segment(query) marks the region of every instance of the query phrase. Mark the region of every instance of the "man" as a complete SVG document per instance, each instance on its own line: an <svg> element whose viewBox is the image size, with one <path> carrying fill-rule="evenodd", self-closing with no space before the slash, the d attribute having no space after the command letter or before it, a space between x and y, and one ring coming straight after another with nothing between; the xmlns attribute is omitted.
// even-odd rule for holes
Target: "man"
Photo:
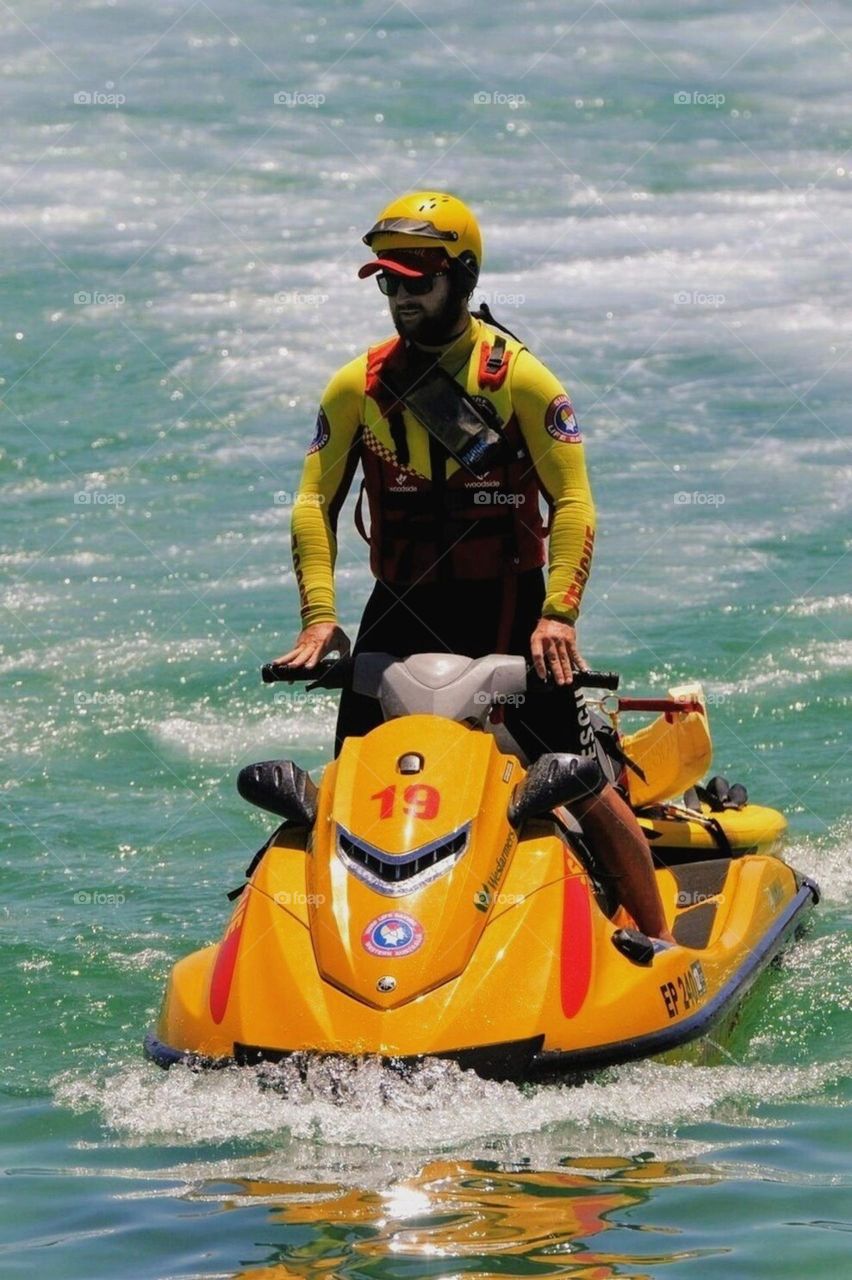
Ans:
<svg viewBox="0 0 852 1280"><path fill-rule="evenodd" d="M583 669L575 626L594 548L594 513L579 430L568 398L557 379L516 339L470 313L468 303L482 264L482 240L474 214L459 199L445 193L421 192L392 201L363 240L377 256L358 271L361 278L376 274L398 335L351 361L334 375L324 393L293 516L293 559L301 596L303 628L292 650L276 661L311 668L330 651L349 652L349 641L337 624L334 595L337 517L360 461L370 513L370 561L377 582L361 621L355 651L385 651L401 657L420 652L450 651L477 657L492 652L525 653L543 681L549 674L559 689L545 689L506 711L506 726L531 760L544 751L592 752L593 734L582 694L571 689L572 669ZM572 806L630 913L647 934L670 941L645 839L632 812L613 786ZM376 701L344 691L337 726L337 750L345 736L365 733L381 719ZM541 492L551 510L548 574L545 583L546 535L538 498ZM360 497L356 521L363 534Z"/></svg>

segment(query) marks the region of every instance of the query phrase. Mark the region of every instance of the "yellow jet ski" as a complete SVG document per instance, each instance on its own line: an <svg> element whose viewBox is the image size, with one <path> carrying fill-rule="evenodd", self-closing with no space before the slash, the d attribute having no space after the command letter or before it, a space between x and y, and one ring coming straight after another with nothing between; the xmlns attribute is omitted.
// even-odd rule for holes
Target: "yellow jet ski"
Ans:
<svg viewBox="0 0 852 1280"><path fill-rule="evenodd" d="M495 1078L528 1078L556 1072L581 1075L608 1065L671 1050L705 1034L731 1013L755 979L800 927L820 894L816 885L784 863L778 853L786 823L778 812L750 804L743 788L718 780L699 786L711 752L706 707L699 685L676 689L663 699L618 699L597 716L599 759L548 753L528 767L504 730L489 723L491 708L528 688L524 658L509 656L416 655L403 661L367 653L312 670L264 667L264 680L313 680L312 687L352 689L380 700L385 721L362 738L350 738L316 783L291 760L268 761L242 769L237 785L243 797L285 819L253 859L221 940L178 961L170 976L157 1026L145 1039L146 1054L161 1066L255 1064L296 1054L369 1055L404 1062L440 1055ZM650 939L631 926L570 814L571 801L588 792L591 773L602 769L626 792L650 841L667 919L677 945ZM658 709L657 721L629 736L616 732L623 711ZM582 672L583 685L614 688L619 678Z"/></svg>

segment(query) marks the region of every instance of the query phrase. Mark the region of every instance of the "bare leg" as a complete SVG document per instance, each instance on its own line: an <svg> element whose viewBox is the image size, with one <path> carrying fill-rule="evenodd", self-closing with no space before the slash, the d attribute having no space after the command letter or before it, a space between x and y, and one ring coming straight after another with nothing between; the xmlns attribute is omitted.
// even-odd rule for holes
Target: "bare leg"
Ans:
<svg viewBox="0 0 852 1280"><path fill-rule="evenodd" d="M631 809L612 786L608 785L598 794L572 804L572 810L580 821L603 868L614 880L619 897L642 931L648 935L669 942L675 942L667 927L648 843Z"/></svg>

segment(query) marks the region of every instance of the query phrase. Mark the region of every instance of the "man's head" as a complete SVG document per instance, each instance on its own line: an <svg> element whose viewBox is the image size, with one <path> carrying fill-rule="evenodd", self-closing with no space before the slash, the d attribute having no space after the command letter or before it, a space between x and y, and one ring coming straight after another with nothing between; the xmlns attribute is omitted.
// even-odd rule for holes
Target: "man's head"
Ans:
<svg viewBox="0 0 852 1280"><path fill-rule="evenodd" d="M376 254L376 259L364 265L358 273L361 278L378 273L380 289L387 295L394 324L401 336L426 345L437 345L459 331L467 315L467 301L476 284L482 260L482 238L474 215L459 199L445 193L421 192L392 201L363 239Z"/></svg>

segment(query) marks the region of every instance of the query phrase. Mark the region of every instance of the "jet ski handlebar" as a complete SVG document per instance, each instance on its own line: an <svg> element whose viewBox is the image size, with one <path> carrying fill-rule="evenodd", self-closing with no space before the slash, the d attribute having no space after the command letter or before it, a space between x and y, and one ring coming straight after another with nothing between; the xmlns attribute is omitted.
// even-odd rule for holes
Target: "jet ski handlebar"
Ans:
<svg viewBox="0 0 852 1280"><path fill-rule="evenodd" d="M261 668L261 675L263 683L273 683L277 682L292 683L307 682L320 687L335 689L342 689L351 687L354 662L352 657L324 658L311 668L271 663L264 664Z"/></svg>
<svg viewBox="0 0 852 1280"><path fill-rule="evenodd" d="M614 691L618 688L620 681L620 675L612 670L608 672L589 670L587 671L575 671L573 675L573 684L580 688L604 689ZM535 682L541 686L542 682L534 675Z"/></svg>
<svg viewBox="0 0 852 1280"><path fill-rule="evenodd" d="M340 658L324 658L313 667L265 664L260 668L263 683L292 683L307 682L312 687L331 689L348 689L352 687L355 658L349 656ZM574 671L573 682L575 687L614 690L618 688L620 678L617 672L589 671ZM542 682L533 670L529 670L527 678L527 688L558 687L550 680Z"/></svg>

